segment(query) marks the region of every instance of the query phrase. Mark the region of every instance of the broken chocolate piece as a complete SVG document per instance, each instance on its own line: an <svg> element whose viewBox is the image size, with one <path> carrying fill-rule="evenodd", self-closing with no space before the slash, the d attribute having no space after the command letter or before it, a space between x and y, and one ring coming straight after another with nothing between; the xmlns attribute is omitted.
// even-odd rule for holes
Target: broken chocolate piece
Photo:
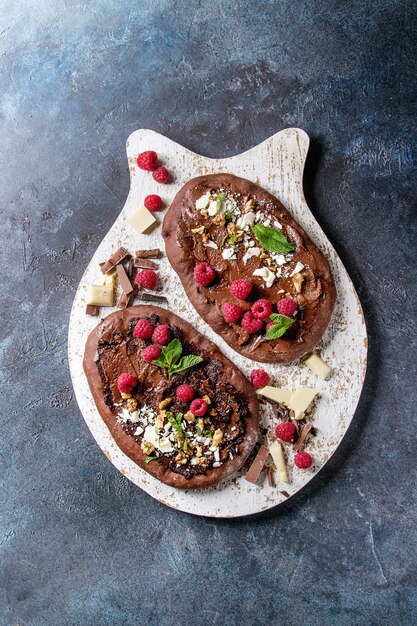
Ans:
<svg viewBox="0 0 417 626"><path fill-rule="evenodd" d="M302 428L298 438L294 444L293 447L294 452L298 452L304 444L307 437L310 432L313 428L313 425L310 423L306 423Z"/></svg>
<svg viewBox="0 0 417 626"><path fill-rule="evenodd" d="M157 259L161 256L161 252L160 249L156 248L157 249L137 250L135 253L135 257L138 258L148 258L146 259L152 258Z"/></svg>
<svg viewBox="0 0 417 626"><path fill-rule="evenodd" d="M254 484L256 484L260 476L269 455L269 450L265 446L261 445L257 454L245 477L246 480Z"/></svg>
<svg viewBox="0 0 417 626"><path fill-rule="evenodd" d="M131 282L129 277L123 265L119 263L116 267L117 274L123 291L126 296L130 296L133 293L134 289Z"/></svg>
<svg viewBox="0 0 417 626"><path fill-rule="evenodd" d="M280 493L286 497L288 498L290 494L285 490L281 490Z"/></svg>
<svg viewBox="0 0 417 626"><path fill-rule="evenodd" d="M131 303L132 298L132 294L129 295L124 292L123 292L120 297L117 305L119 309L126 309Z"/></svg>
<svg viewBox="0 0 417 626"><path fill-rule="evenodd" d="M274 487L276 486L274 476L274 469L271 465L271 467L269 467L267 472L268 482L269 486Z"/></svg>
<svg viewBox="0 0 417 626"><path fill-rule="evenodd" d="M153 302L167 302L167 298L164 296L154 294L142 291L138 291L138 293L134 296L140 300L148 301Z"/></svg>
<svg viewBox="0 0 417 626"><path fill-rule="evenodd" d="M159 266L154 262L150 260L146 259L139 258L135 258L133 262L133 263L136 268L145 269L149 269L158 270Z"/></svg>
<svg viewBox="0 0 417 626"><path fill-rule="evenodd" d="M123 261L129 256L129 252L123 247L121 247L113 253L106 262L100 264L100 268L102 273L104 274L117 265Z"/></svg>
<svg viewBox="0 0 417 626"><path fill-rule="evenodd" d="M98 316L99 314L99 307L96 305L91 305L87 304L86 307L86 314L92 316Z"/></svg>

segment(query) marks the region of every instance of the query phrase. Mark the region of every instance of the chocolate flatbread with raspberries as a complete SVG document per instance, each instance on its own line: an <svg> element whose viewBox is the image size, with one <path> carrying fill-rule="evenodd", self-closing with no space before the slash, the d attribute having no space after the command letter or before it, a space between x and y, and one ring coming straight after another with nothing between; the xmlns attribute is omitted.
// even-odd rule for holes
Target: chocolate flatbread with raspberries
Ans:
<svg viewBox="0 0 417 626"><path fill-rule="evenodd" d="M254 183L230 174L213 174L192 179L178 192L164 219L163 231L168 259L179 277L189 299L199 314L234 350L253 360L261 362L289 363L311 351L321 338L330 320L335 302L336 292L328 261L280 202L271 194ZM231 284L242 279L252 282L252 288L246 299L237 298L231 291ZM268 331L267 324L274 327Z"/></svg>
<svg viewBox="0 0 417 626"><path fill-rule="evenodd" d="M133 306L128 309L112 313L102 320L89 336L86 344L83 365L97 409L120 449L142 468L162 482L176 488L197 489L215 485L232 476L241 468L257 441L259 416L257 396L249 381L220 351L214 344L200 334L189 324L171 312L155 306ZM149 335L159 327L154 339L166 344L157 346ZM181 392L176 390L184 384Z"/></svg>

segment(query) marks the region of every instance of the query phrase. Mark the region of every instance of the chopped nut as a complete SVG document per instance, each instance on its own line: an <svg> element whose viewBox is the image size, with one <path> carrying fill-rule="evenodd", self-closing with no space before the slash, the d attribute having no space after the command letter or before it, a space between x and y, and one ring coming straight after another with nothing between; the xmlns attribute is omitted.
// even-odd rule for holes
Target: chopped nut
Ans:
<svg viewBox="0 0 417 626"><path fill-rule="evenodd" d="M189 422L193 422L195 421L195 417L191 411L187 411L183 416L185 420Z"/></svg>
<svg viewBox="0 0 417 626"><path fill-rule="evenodd" d="M227 225L227 232L229 235L233 235L236 231L237 229L236 225L232 222L229 222Z"/></svg>
<svg viewBox="0 0 417 626"><path fill-rule="evenodd" d="M243 238L245 234L244 231L238 230L236 233L236 239L239 241L241 241Z"/></svg>
<svg viewBox="0 0 417 626"><path fill-rule="evenodd" d="M120 392L121 394L121 396L123 400L130 399L131 397L131 393L128 393Z"/></svg>
<svg viewBox="0 0 417 626"><path fill-rule="evenodd" d="M201 239L203 243L207 243L209 240L209 238L207 234L203 234L201 238Z"/></svg>
<svg viewBox="0 0 417 626"><path fill-rule="evenodd" d="M259 257L261 259L265 259L269 258L269 256L267 252L262 247Z"/></svg>
<svg viewBox="0 0 417 626"><path fill-rule="evenodd" d="M212 440L212 446L218 446L221 442L223 439L223 433L221 429L216 429L216 430L214 433Z"/></svg>
<svg viewBox="0 0 417 626"><path fill-rule="evenodd" d="M202 456L202 447L198 445L196 447L196 457L199 458Z"/></svg>
<svg viewBox="0 0 417 626"><path fill-rule="evenodd" d="M204 420L201 416L197 421L197 425L200 429L201 430L205 429L204 428Z"/></svg>
<svg viewBox="0 0 417 626"><path fill-rule="evenodd" d="M209 412L211 416L215 416L217 415L217 411L213 406L209 411Z"/></svg>
<svg viewBox="0 0 417 626"><path fill-rule="evenodd" d="M301 293L302 288L302 284L304 280L303 276L299 273L298 273L293 276L293 282L295 289L297 293Z"/></svg>
<svg viewBox="0 0 417 626"><path fill-rule="evenodd" d="M197 228L191 229L191 232L194 234L203 234L205 231L205 226L202 226Z"/></svg>
<svg viewBox="0 0 417 626"><path fill-rule="evenodd" d="M141 444L141 448L144 453L148 455L154 452L155 448L153 444L147 441L145 441L143 440Z"/></svg>
<svg viewBox="0 0 417 626"><path fill-rule="evenodd" d="M200 213L204 218L207 218L208 216L208 211L206 209L202 209L201 208Z"/></svg>
<svg viewBox="0 0 417 626"><path fill-rule="evenodd" d="M203 456L202 456L198 458L198 464L201 466L205 467L207 465L207 461L205 457Z"/></svg>
<svg viewBox="0 0 417 626"><path fill-rule="evenodd" d="M179 452L175 458L176 463L180 465L184 465L187 464L187 459L188 461L186 454L182 453L184 452Z"/></svg>
<svg viewBox="0 0 417 626"><path fill-rule="evenodd" d="M222 226L225 224L225 215L220 213L213 218L213 223Z"/></svg>
<svg viewBox="0 0 417 626"><path fill-rule="evenodd" d="M127 408L129 412L132 412L136 410L137 408L137 402L135 399L131 398L127 400Z"/></svg>
<svg viewBox="0 0 417 626"><path fill-rule="evenodd" d="M254 209L255 203L253 199L249 199L246 204L244 212L247 213L251 212Z"/></svg>
<svg viewBox="0 0 417 626"><path fill-rule="evenodd" d="M165 413L165 411L161 413L156 417L154 427L155 425L155 430L158 431L162 430L164 423L165 415L161 414L164 413Z"/></svg>
<svg viewBox="0 0 417 626"><path fill-rule="evenodd" d="M167 397L169 398L166 398L159 403L159 408L160 410L164 409L171 404L173 399L172 397Z"/></svg>
<svg viewBox="0 0 417 626"><path fill-rule="evenodd" d="M211 400L208 395L205 395L201 398L209 405L211 404Z"/></svg>

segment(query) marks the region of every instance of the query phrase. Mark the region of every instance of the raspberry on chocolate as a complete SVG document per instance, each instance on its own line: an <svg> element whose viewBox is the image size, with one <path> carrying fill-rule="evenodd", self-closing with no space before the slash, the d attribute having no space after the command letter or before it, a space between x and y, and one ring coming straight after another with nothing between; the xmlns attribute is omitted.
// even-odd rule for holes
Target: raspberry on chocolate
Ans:
<svg viewBox="0 0 417 626"><path fill-rule="evenodd" d="M168 182L170 178L170 174L168 170L164 166L160 166L162 167L159 167L153 171L152 176L156 182L164 184L168 183Z"/></svg>
<svg viewBox="0 0 417 626"><path fill-rule="evenodd" d="M138 381L136 377L127 373L123 373L118 376L117 382L117 386L120 392L125 394L131 393L136 386Z"/></svg>
<svg viewBox="0 0 417 626"><path fill-rule="evenodd" d="M155 211L159 211L163 206L163 202L160 196L156 194L150 194L152 195L147 195L144 200L144 205L148 210L152 212Z"/></svg>
<svg viewBox="0 0 417 626"><path fill-rule="evenodd" d="M176 388L176 395L179 400L183 402L190 402L194 397L195 392L194 391L193 387L187 384L183 384Z"/></svg>
<svg viewBox="0 0 417 626"><path fill-rule="evenodd" d="M263 370L259 369L256 369L251 371L251 379L252 385L256 388L254 389L259 389L264 387L269 384L270 378L267 372Z"/></svg>
<svg viewBox="0 0 417 626"><path fill-rule="evenodd" d="M203 286L207 286L213 282L215 278L215 272L213 268L207 263L203 262L196 266L194 270L194 279L199 285Z"/></svg>
<svg viewBox="0 0 417 626"><path fill-rule="evenodd" d="M148 171L152 171L156 169L158 157L155 151L150 150L139 154L137 157L137 164L140 169Z"/></svg>
<svg viewBox="0 0 417 626"><path fill-rule="evenodd" d="M151 290L155 289L157 281L157 275L155 271L149 269L146 269L139 271L135 278L135 282L143 288Z"/></svg>
<svg viewBox="0 0 417 626"><path fill-rule="evenodd" d="M161 350L158 346L154 345L150 345L143 350L142 354L145 361L146 362L150 364L155 360L159 358L161 354Z"/></svg>
<svg viewBox="0 0 417 626"><path fill-rule="evenodd" d="M230 290L232 294L237 298L241 300L246 300L250 293L252 289L252 282L248 279L235 279L230 285Z"/></svg>
<svg viewBox="0 0 417 626"><path fill-rule="evenodd" d="M192 414L198 417L204 416L206 412L208 407L207 402L202 399L199 398L192 401L190 406L190 410Z"/></svg>
<svg viewBox="0 0 417 626"><path fill-rule="evenodd" d="M288 422L283 422L278 425L275 429L275 434L277 438L284 442L290 442L293 440L296 429L294 423L286 421Z"/></svg>
<svg viewBox="0 0 417 626"><path fill-rule="evenodd" d="M228 302L223 305L222 309L224 318L226 322L232 323L236 323L240 320L242 316L244 311L241 306Z"/></svg>
<svg viewBox="0 0 417 626"><path fill-rule="evenodd" d="M241 323L242 328L251 334L258 332L262 329L263 325L262 320L257 319L251 311L247 311L243 316Z"/></svg>
<svg viewBox="0 0 417 626"><path fill-rule="evenodd" d="M152 337L152 341L157 344L162 345L167 345L170 341L170 331L168 326L164 324L160 324L162 325L157 326L154 331Z"/></svg>
<svg viewBox="0 0 417 626"><path fill-rule="evenodd" d="M312 466L313 460L313 459L310 454L304 451L300 451L295 455L294 459L294 463L298 468L303 469L307 469Z"/></svg>
<svg viewBox="0 0 417 626"><path fill-rule="evenodd" d="M259 299L252 305L251 310L254 315L257 319L262 320L269 318L272 312L272 306L268 300L264 299Z"/></svg>
<svg viewBox="0 0 417 626"><path fill-rule="evenodd" d="M148 320L144 319L139 319L135 327L134 328L133 333L134 337L142 339L147 339L151 338L154 331L154 327Z"/></svg>
<svg viewBox="0 0 417 626"><path fill-rule="evenodd" d="M277 304L277 309L279 314L284 315L290 317L294 314L298 307L297 303L293 300L289 298L282 298Z"/></svg>

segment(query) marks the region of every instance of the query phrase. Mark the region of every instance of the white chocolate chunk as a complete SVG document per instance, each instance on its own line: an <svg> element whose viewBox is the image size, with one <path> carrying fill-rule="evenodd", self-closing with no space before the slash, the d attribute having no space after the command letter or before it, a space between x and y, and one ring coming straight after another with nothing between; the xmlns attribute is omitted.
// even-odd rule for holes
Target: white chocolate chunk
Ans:
<svg viewBox="0 0 417 626"><path fill-rule="evenodd" d="M331 372L330 366L326 363L316 354L311 354L308 358L304 360L305 365L322 380L327 380Z"/></svg>
<svg viewBox="0 0 417 626"><path fill-rule="evenodd" d="M276 277L275 274L268 268L264 267L262 268L256 269L253 273L254 276L258 276L262 278L263 278L267 288L270 288L274 282Z"/></svg>
<svg viewBox="0 0 417 626"><path fill-rule="evenodd" d="M162 437L159 441L158 446L157 446L162 453L167 453L172 452L174 448L173 448L172 444L168 438L166 438Z"/></svg>
<svg viewBox="0 0 417 626"><path fill-rule="evenodd" d="M290 409L294 411L295 417L298 420L303 418L305 412L317 394L317 391L314 389L302 387L296 389L290 399L287 405Z"/></svg>
<svg viewBox="0 0 417 626"><path fill-rule="evenodd" d="M215 200L212 201L211 200L209 206L208 211L208 215L212 217L216 215L220 210L220 205L218 208L217 201Z"/></svg>
<svg viewBox="0 0 417 626"><path fill-rule="evenodd" d="M145 207L141 206L133 213L127 217L128 223L140 233L144 233L148 229L156 223L156 220L152 213Z"/></svg>
<svg viewBox="0 0 417 626"><path fill-rule="evenodd" d="M275 402L282 403L287 405L294 392L291 390L283 388L279 388L271 386L266 386L257 390L258 394Z"/></svg>
<svg viewBox="0 0 417 626"><path fill-rule="evenodd" d="M301 262L297 262L296 265L290 275L290 277L296 276L294 275L298 273L299 273L303 270L305 266Z"/></svg>
<svg viewBox="0 0 417 626"><path fill-rule="evenodd" d="M218 246L214 241L210 240L206 242L208 243L202 244L205 246L203 247L208 247L213 249L218 250Z"/></svg>
<svg viewBox="0 0 417 626"><path fill-rule="evenodd" d="M197 210L205 209L208 205L210 200L210 193L208 192L202 196L197 200L195 205Z"/></svg>
<svg viewBox="0 0 417 626"><path fill-rule="evenodd" d="M279 442L277 442L270 444L269 450L280 477L281 482L289 483L288 478L286 466L285 459L282 447Z"/></svg>
<svg viewBox="0 0 417 626"><path fill-rule="evenodd" d="M100 285L92 284L88 286L86 304L89 305L101 306L106 307L110 307L114 305L114 285Z"/></svg>
<svg viewBox="0 0 417 626"><path fill-rule="evenodd" d="M226 248L222 251L222 255L223 259L228 260L233 260L237 258L235 252L234 248Z"/></svg>
<svg viewBox="0 0 417 626"><path fill-rule="evenodd" d="M154 426L147 426L144 433L143 438L146 441L150 443L156 447L158 447L159 441L159 437Z"/></svg>
<svg viewBox="0 0 417 626"><path fill-rule="evenodd" d="M260 249L257 247L249 247L249 248L243 256L242 259L245 264L246 264L249 259L255 256L258 257L260 254Z"/></svg>

